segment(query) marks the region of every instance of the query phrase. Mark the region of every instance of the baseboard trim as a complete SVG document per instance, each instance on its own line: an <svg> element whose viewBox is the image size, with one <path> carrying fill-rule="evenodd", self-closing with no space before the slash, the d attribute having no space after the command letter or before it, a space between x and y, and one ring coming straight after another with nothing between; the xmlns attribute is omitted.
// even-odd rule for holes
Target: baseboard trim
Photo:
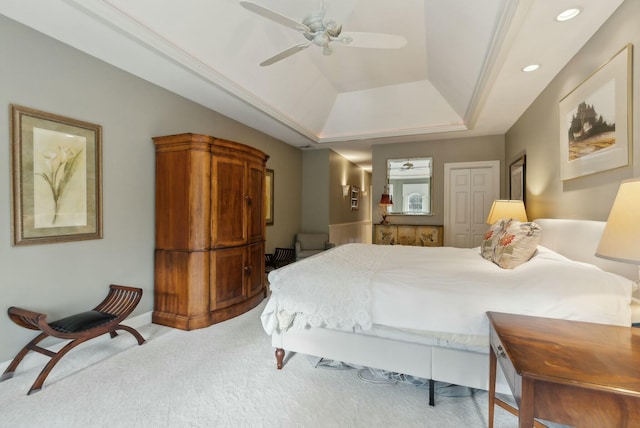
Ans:
<svg viewBox="0 0 640 428"><path fill-rule="evenodd" d="M30 352L22 361L19 367L20 371L27 370L37 366L41 366L44 358L48 361L48 358L34 352ZM129 318L121 323L136 329L151 323L152 311L149 311L130 318ZM55 343L46 348L56 353L67 341L62 340ZM78 346L90 345L99 341L107 340L109 336L105 334L80 345ZM10 360L0 363L0 373L4 372L11 362Z"/></svg>

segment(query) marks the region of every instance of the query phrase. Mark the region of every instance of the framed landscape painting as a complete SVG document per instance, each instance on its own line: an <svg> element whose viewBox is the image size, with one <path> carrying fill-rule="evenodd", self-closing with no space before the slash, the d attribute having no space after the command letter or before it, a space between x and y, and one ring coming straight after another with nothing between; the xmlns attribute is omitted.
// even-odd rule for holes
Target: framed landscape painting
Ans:
<svg viewBox="0 0 640 428"><path fill-rule="evenodd" d="M561 177L563 181L598 172L629 165L632 121L631 115L632 71L632 45L628 44L561 100L559 105L560 123L560 145Z"/></svg>
<svg viewBox="0 0 640 428"><path fill-rule="evenodd" d="M13 245L41 244L102 238L101 126L21 106L11 105L12 163L12 185Z"/></svg>

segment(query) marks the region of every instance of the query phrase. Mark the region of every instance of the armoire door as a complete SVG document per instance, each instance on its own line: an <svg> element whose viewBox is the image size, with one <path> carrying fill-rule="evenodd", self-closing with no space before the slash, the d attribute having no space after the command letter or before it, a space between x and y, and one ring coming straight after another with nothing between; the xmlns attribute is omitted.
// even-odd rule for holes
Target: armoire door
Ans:
<svg viewBox="0 0 640 428"><path fill-rule="evenodd" d="M244 300L246 295L244 284L246 275L251 269L248 263L247 251L247 247L234 247L234 248L214 250L210 252L211 261L210 262L210 309L213 311L238 303Z"/></svg>
<svg viewBox="0 0 640 428"><path fill-rule="evenodd" d="M264 278L263 280L265 269L264 262L264 242L252 244L247 247L248 255L248 266L250 266L249 270L244 272L247 274L245 278L246 284L246 297L250 297L260 292L264 292Z"/></svg>
<svg viewBox="0 0 640 428"><path fill-rule="evenodd" d="M212 156L211 201L212 211L211 228L212 248L216 248L242 245L247 243L247 209L249 202L247 190L246 160L215 155Z"/></svg>
<svg viewBox="0 0 640 428"><path fill-rule="evenodd" d="M247 221L248 231L247 233L249 242L263 242L265 234L265 205L264 201L265 189L265 169L263 165L249 161L247 169L248 179L247 177L248 213L248 217Z"/></svg>
<svg viewBox="0 0 640 428"><path fill-rule="evenodd" d="M481 162L454 164L445 164L445 245L457 247L470 248L480 245L488 228L486 221L487 216L493 201L499 198L500 193L499 178L499 161L492 161L488 162Z"/></svg>

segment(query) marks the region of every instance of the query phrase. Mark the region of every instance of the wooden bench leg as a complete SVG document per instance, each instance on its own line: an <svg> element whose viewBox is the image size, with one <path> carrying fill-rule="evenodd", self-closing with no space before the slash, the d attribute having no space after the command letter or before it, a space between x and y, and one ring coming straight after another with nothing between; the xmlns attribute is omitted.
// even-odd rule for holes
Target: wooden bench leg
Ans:
<svg viewBox="0 0 640 428"><path fill-rule="evenodd" d="M26 345L22 349L14 358L4 372L0 378L0 382L7 380L13 377L15 371L21 362L28 352L32 350L40 352L38 349L44 349L37 346L37 344L49 336L47 333L41 333Z"/></svg>
<svg viewBox="0 0 640 428"><path fill-rule="evenodd" d="M55 365L59 362L62 357L72 349L91 338L79 338L72 341L66 345L59 351L51 356L51 360L47 363L36 379L36 380L30 389L27 395L37 392L41 389L44 382L51 371Z"/></svg>
<svg viewBox="0 0 640 428"><path fill-rule="evenodd" d="M111 338L113 338L118 335L117 334L115 330L124 330L132 334L136 339L139 345L143 345L146 341L137 330L131 327L125 325L119 324L111 331L110 332Z"/></svg>

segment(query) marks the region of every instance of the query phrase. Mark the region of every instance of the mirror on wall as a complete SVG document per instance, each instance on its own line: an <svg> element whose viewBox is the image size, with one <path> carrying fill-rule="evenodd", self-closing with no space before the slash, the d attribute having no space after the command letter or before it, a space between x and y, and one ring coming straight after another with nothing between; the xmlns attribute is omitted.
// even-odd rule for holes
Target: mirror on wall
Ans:
<svg viewBox="0 0 640 428"><path fill-rule="evenodd" d="M418 158L389 159L387 162L387 189L391 197L393 204L387 207L388 214L395 215L432 215L432 194L431 190L432 172L432 166L433 162L431 157L422 157Z"/></svg>

